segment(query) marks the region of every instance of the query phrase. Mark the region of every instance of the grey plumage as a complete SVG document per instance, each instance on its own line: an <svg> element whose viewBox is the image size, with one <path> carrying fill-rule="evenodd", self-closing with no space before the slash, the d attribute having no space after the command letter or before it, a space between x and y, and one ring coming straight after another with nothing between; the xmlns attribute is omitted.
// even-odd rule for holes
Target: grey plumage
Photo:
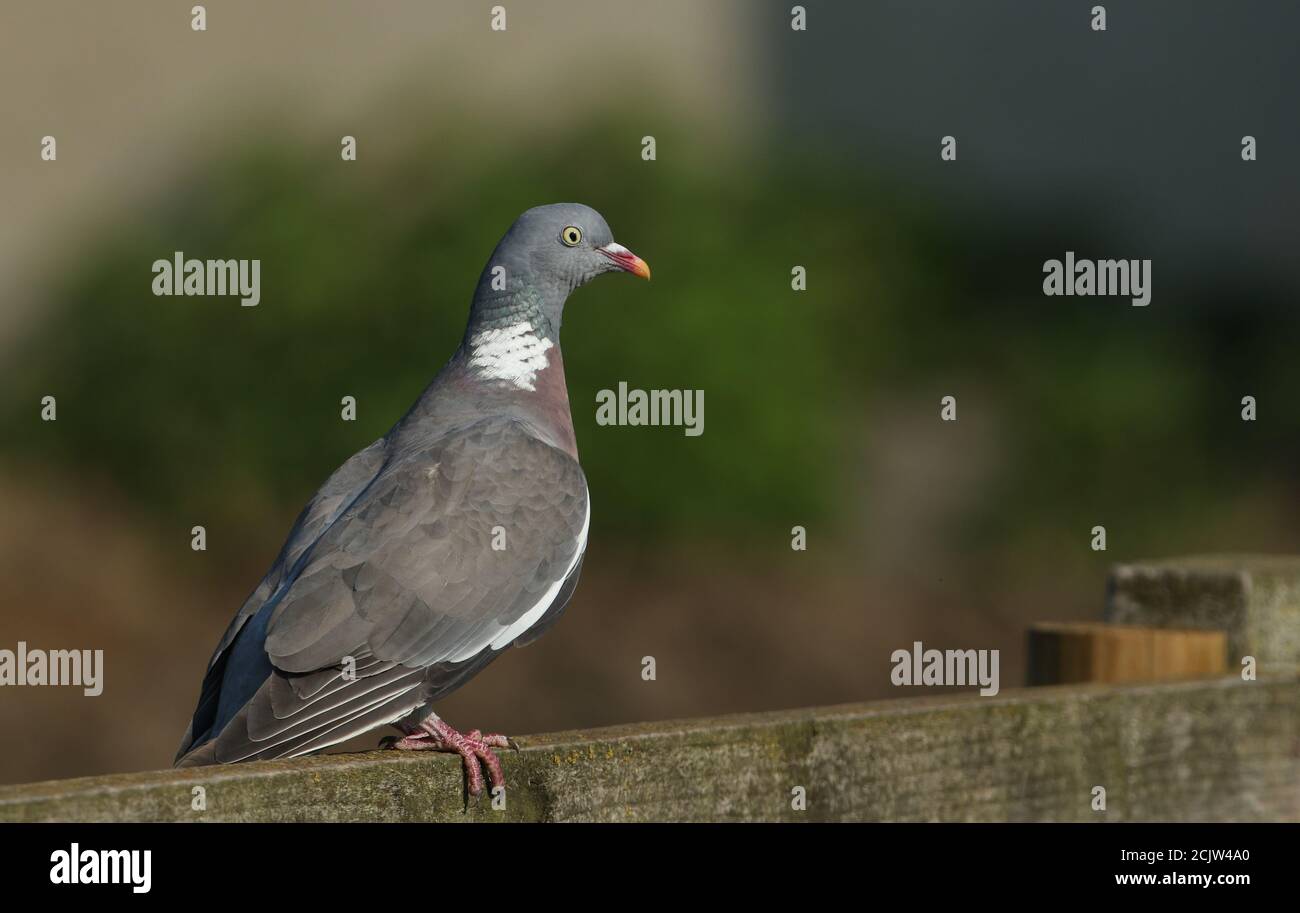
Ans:
<svg viewBox="0 0 1300 913"><path fill-rule="evenodd" d="M210 661L194 716L177 754L178 766L284 757L315 751L387 723L425 715L431 703L460 686L510 645L529 643L557 619L576 587L590 519L590 504L573 434L558 339L564 301L572 290L599 274L617 268L648 277L645 263L615 243L599 213L575 203L526 211L501 241L479 279L463 344L414 405L386 436L350 458L325 482L300 515L270 571L235 615Z"/></svg>

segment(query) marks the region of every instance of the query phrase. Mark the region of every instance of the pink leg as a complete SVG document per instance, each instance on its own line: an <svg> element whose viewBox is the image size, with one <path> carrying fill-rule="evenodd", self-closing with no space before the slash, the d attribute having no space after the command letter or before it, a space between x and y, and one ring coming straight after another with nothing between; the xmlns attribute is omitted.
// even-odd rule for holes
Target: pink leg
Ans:
<svg viewBox="0 0 1300 913"><path fill-rule="evenodd" d="M476 797L483 791L484 780L480 764L487 769L491 787L504 786L504 776L500 761L491 749L514 747L512 742L502 734L484 734L475 729L463 734L456 730L432 713L417 726L397 724L406 736L393 742L390 747L399 750L424 750L455 753L461 756L466 774L469 794Z"/></svg>

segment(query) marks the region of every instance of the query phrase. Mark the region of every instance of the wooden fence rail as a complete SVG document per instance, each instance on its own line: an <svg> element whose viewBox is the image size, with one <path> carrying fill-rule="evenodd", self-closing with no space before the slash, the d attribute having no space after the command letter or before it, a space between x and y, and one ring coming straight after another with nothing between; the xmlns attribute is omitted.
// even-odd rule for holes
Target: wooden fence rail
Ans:
<svg viewBox="0 0 1300 913"><path fill-rule="evenodd" d="M0 821L842 821L1257 821L1300 821L1300 560L1288 558L1208 558L1116 567L1108 590L1107 621L1158 628L1223 630L1228 675L1196 681L1052 686L1003 691L994 697L965 694L899 699L865 704L626 726L519 738L520 751L502 753L508 786L503 809L486 800L466 806L458 757L387 752L107 776L0 787ZM1245 657L1254 662L1255 680L1241 672Z"/></svg>
<svg viewBox="0 0 1300 913"><path fill-rule="evenodd" d="M1060 686L1007 691L996 697L972 695L912 698L849 706L619 727L522 738L519 753L503 753L508 783L504 811L487 801L464 808L460 761L452 756L379 752L0 787L0 821L453 821L946 820L981 821L1300 820L1300 677L1246 682L1239 678L1137 686ZM1105 811L1094 810L1097 786L1105 789ZM799 788L806 797L806 810L796 809ZM205 809L195 809L197 787Z"/></svg>

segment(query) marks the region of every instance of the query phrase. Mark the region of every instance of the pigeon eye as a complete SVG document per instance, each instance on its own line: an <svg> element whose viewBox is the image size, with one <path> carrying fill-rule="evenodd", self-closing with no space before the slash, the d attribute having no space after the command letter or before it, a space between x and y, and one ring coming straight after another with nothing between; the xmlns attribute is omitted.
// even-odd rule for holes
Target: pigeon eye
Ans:
<svg viewBox="0 0 1300 913"><path fill-rule="evenodd" d="M577 226L569 226L563 229L561 236L562 241L566 246L573 247L580 243L582 239L582 232Z"/></svg>

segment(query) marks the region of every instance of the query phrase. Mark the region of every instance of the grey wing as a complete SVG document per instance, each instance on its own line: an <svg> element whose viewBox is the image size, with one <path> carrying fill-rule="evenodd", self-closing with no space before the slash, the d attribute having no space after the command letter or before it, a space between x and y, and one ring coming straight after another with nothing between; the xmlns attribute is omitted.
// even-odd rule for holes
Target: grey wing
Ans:
<svg viewBox="0 0 1300 913"><path fill-rule="evenodd" d="M475 424L391 463L311 549L305 566L273 610L264 644L274 670L265 683L216 739L214 759L221 762L292 756L317 750L406 715L429 700L431 687L446 692L450 681L460 682L539 623L548 625L570 594L584 549L590 513L585 479L575 459L533 436L516 420L494 419Z"/></svg>
<svg viewBox="0 0 1300 913"><path fill-rule="evenodd" d="M177 754L177 759L191 748L195 735L202 736L211 725L215 716L230 647L246 623L291 579L303 555L320 536L356 498L377 475L385 460L385 441L381 438L352 456L329 477L298 516L276 560L267 574L241 606L220 640L208 664L196 709Z"/></svg>

